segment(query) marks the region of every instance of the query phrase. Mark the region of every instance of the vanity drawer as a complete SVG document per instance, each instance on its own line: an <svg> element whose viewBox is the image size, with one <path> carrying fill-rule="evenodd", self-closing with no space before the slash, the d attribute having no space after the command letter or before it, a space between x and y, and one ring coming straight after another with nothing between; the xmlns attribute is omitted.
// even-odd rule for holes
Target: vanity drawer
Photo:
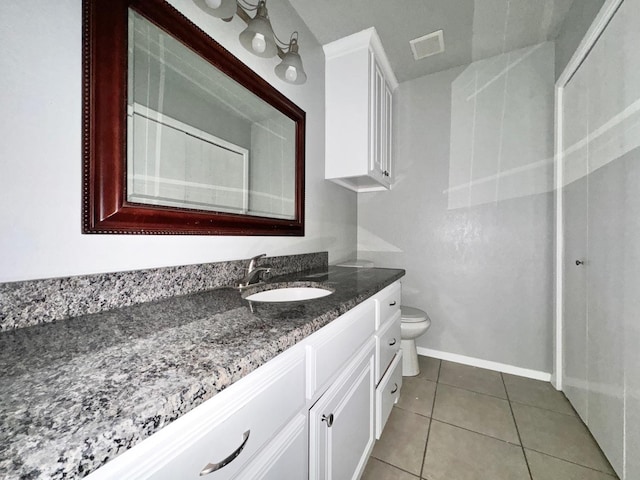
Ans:
<svg viewBox="0 0 640 480"><path fill-rule="evenodd" d="M307 344L307 397L312 398L350 359L366 341L372 338L375 330L376 307L373 300L369 299L341 316L325 327L320 331L309 337Z"/></svg>
<svg viewBox="0 0 640 480"><path fill-rule="evenodd" d="M184 444L175 446L181 452L148 478L172 480L177 479L201 479L200 473L208 464L221 462L225 459L233 460L225 466L205 476L213 480L229 479L235 476L257 452L283 428L292 417L304 407L306 400L304 396L304 380L305 370L304 357L300 356L294 363L270 380L265 382L244 398L239 398L230 405L224 405L230 411L214 425L210 425L205 431L193 432L193 436Z"/></svg>
<svg viewBox="0 0 640 480"><path fill-rule="evenodd" d="M378 314L376 317L376 329L380 328L398 312L400 312L401 298L401 286L400 282L395 282L380 292L376 297L376 301L378 304Z"/></svg>
<svg viewBox="0 0 640 480"><path fill-rule="evenodd" d="M399 400L402 384L402 351L400 350L397 354L376 390L376 439L380 439L382 432L390 414L393 406Z"/></svg>
<svg viewBox="0 0 640 480"><path fill-rule="evenodd" d="M400 312L397 312L391 320L383 325L381 329L377 331L375 336L376 342L376 356L375 377L376 385L379 382L396 354L400 350L401 344L401 321Z"/></svg>
<svg viewBox="0 0 640 480"><path fill-rule="evenodd" d="M294 347L233 384L207 401L168 425L91 474L88 478L92 480L115 479L126 479L193 480L204 478L214 480L228 480L234 478L305 406L305 358L304 349ZM221 463L226 459L231 460L225 466L202 477L199 473L210 463Z"/></svg>
<svg viewBox="0 0 640 480"><path fill-rule="evenodd" d="M306 409L304 413L299 413L288 425L258 456L235 480L298 480L308 477L308 422Z"/></svg>

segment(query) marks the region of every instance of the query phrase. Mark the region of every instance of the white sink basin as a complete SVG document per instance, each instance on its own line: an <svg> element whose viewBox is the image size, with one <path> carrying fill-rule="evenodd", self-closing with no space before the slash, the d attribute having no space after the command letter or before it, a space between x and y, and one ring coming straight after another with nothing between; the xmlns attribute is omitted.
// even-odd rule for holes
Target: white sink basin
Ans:
<svg viewBox="0 0 640 480"><path fill-rule="evenodd" d="M258 292L245 297L246 300L257 302L291 302L300 301L324 297L333 293L333 291L322 288L312 287L287 287L285 288L280 288Z"/></svg>

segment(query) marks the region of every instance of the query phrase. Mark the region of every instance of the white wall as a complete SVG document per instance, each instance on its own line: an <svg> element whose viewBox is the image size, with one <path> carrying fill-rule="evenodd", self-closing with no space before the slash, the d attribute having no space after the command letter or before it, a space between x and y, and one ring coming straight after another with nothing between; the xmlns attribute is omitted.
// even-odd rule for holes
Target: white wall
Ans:
<svg viewBox="0 0 640 480"><path fill-rule="evenodd" d="M403 303L426 310L432 319L430 331L418 340L418 346L550 373L552 345L552 309L553 197L552 188L554 45L548 43L402 83L397 92L395 174L398 180L391 191L358 196L358 257L373 260L380 266L406 268L407 274L403 281Z"/></svg>
<svg viewBox="0 0 640 480"><path fill-rule="evenodd" d="M238 18L228 24L206 15L190 0L172 0L172 4L301 107L307 114L306 173L306 237L257 237L81 235L81 0L61 0L54 2L43 0L7 0L0 2L0 106L0 127L4 134L0 147L0 281L8 281L238 259L264 252L276 255L328 250L331 262L350 257L355 249L357 209L355 194L324 180L324 62L321 48L287 1L270 3L270 12L276 32L285 37L294 29L300 31L300 49L309 80L302 86L291 86L279 80L272 71L276 60L258 58L244 51L236 38L244 25Z"/></svg>

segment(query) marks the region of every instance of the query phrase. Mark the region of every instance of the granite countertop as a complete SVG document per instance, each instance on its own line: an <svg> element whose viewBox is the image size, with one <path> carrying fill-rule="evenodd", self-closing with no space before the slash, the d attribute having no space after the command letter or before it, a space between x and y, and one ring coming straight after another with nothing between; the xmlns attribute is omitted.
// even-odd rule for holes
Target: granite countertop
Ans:
<svg viewBox="0 0 640 480"><path fill-rule="evenodd" d="M331 296L300 302L250 305L235 288L222 288L0 333L0 477L5 479L76 478L84 476L230 385L404 275L404 270L330 267L326 270L304 272L276 278L270 282L317 282L336 290Z"/></svg>

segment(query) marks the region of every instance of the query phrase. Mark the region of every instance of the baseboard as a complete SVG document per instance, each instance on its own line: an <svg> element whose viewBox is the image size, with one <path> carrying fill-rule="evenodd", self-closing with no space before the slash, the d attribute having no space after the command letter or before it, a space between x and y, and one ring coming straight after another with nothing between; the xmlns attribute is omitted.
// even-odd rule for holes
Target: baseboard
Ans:
<svg viewBox="0 0 640 480"><path fill-rule="evenodd" d="M443 360L450 361L467 365L510 374L547 382L551 381L551 373L518 367L506 364L466 356L452 353L445 352L417 346L417 350L418 354Z"/></svg>

